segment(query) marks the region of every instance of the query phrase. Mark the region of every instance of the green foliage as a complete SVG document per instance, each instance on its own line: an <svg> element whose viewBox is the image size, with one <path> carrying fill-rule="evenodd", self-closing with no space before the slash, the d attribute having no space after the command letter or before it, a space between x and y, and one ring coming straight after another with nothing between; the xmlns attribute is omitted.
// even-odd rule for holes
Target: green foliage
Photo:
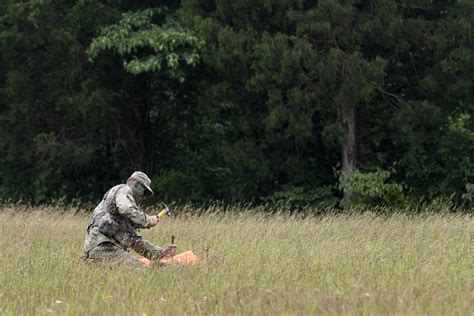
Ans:
<svg viewBox="0 0 474 316"><path fill-rule="evenodd" d="M443 178L438 185L440 193L447 193L458 194L459 199L465 187L467 188L474 175L474 126L468 113L461 113L457 118L448 117L448 124L443 128L443 132L439 142L437 154L440 164L438 173L443 174ZM450 170L449 174L445 174L444 170Z"/></svg>
<svg viewBox="0 0 474 316"><path fill-rule="evenodd" d="M382 0L376 1L224 1L192 0L155 2L151 1L67 1L7 0L0 5L0 196L42 202L65 197L65 201L77 198L96 200L110 186L125 179L136 168L148 172L156 182L157 198L201 203L210 200L286 203L295 207L337 205L344 190L357 192L348 204L388 204L403 200L448 201L465 208L472 207L474 107L473 28L472 1L435 2ZM347 142L348 113L354 113L355 139L354 167L379 172L358 172L340 178L342 149ZM386 174L392 168L396 168L397 174Z"/></svg>
<svg viewBox="0 0 474 316"><path fill-rule="evenodd" d="M282 190L274 192L272 195L262 198L263 202L269 203L277 207L295 208L296 207L307 209L325 209L334 208L338 200L334 195L334 188L328 186L324 186L313 189L307 189L303 187L283 186Z"/></svg>
<svg viewBox="0 0 474 316"><path fill-rule="evenodd" d="M100 171L93 166L99 164L109 165L111 161L102 154L105 145L102 137L96 136L106 134L107 124L97 118L106 116L114 99L114 92L100 87L98 78L99 68L91 69L84 54L83 40L114 14L114 10L100 3L54 3L50 1L12 1L7 2L0 23L0 48L5 67L2 75L5 82L0 91L7 106L0 109L1 151L0 157L2 178L1 191L13 199L22 199L44 202L55 198L80 196L86 199L102 184L97 179L108 175L117 171L112 169Z"/></svg>
<svg viewBox="0 0 474 316"><path fill-rule="evenodd" d="M391 175L391 171L382 170L378 170L374 172L367 172L355 171L344 173L340 176L339 188L342 190L354 193L349 197L345 198L340 202L343 207L359 206L358 205L366 206L385 205L394 206L404 201L403 187L399 183L387 182Z"/></svg>
<svg viewBox="0 0 474 316"><path fill-rule="evenodd" d="M456 207L455 206L451 198L447 197L436 197L436 198L429 200L422 204L420 208L420 212L425 213L433 213L431 214L440 213L445 213L450 211L454 209Z"/></svg>
<svg viewBox="0 0 474 316"><path fill-rule="evenodd" d="M156 200L172 201L183 204L184 203L195 203L204 202L202 199L203 192L198 190L202 185L200 179L186 174L179 170L171 170L167 171L161 172L159 176L152 179L153 188L157 195Z"/></svg>
<svg viewBox="0 0 474 316"><path fill-rule="evenodd" d="M464 205L468 207L472 207L473 204L474 206L474 184L472 183L468 183L465 188L466 192L462 194L461 198L462 198L464 206Z"/></svg>
<svg viewBox="0 0 474 316"><path fill-rule="evenodd" d="M109 50L117 53L124 58L123 65L125 70L135 75L147 72L165 72L171 77L177 79L181 82L185 81L184 72L179 68L185 66L193 66L197 64L199 57L199 53L204 43L190 32L182 28L172 19L163 15L163 10L156 8L135 12L123 13L119 22L101 29L101 35L93 39L88 52L91 60L96 58L101 52ZM160 25L155 24L154 20L160 18L165 21Z"/></svg>

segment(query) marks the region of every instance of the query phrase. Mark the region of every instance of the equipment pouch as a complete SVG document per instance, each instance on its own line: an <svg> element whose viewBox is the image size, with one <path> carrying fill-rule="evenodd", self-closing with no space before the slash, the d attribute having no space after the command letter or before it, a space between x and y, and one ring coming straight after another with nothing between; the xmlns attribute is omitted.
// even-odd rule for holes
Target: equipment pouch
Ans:
<svg viewBox="0 0 474 316"><path fill-rule="evenodd" d="M98 226L99 232L106 236L115 240L123 247L126 249L130 248L135 241L137 236L133 228L129 225L125 219L121 219L116 215L111 215L110 213L106 213L100 220Z"/></svg>

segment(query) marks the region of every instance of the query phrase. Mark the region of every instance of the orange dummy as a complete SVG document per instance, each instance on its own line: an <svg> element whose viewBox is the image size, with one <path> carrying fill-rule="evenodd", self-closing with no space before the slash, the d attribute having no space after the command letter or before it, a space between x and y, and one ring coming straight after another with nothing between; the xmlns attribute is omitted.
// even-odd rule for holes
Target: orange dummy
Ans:
<svg viewBox="0 0 474 316"><path fill-rule="evenodd" d="M200 261L198 257L191 251L187 251L182 253L181 253L172 257L162 258L160 262L165 264L176 263L180 264L184 266L189 265L195 265L200 263Z"/></svg>
<svg viewBox="0 0 474 316"><path fill-rule="evenodd" d="M200 263L200 259L191 251L187 251L182 253L181 253L172 257L168 257L160 259L160 263L164 264L168 264L175 263L185 266L190 265L196 265ZM146 258L143 257L139 259L143 266L148 266L152 265L152 261Z"/></svg>

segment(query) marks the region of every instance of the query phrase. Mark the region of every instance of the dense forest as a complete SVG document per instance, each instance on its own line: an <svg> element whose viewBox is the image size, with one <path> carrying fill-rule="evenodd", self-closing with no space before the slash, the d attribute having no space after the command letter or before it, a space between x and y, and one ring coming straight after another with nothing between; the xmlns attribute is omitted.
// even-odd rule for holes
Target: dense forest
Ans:
<svg viewBox="0 0 474 316"><path fill-rule="evenodd" d="M1 0L0 5L0 199L41 203L57 200L95 201L112 185L124 180L135 170L146 171L152 178L157 200L203 203L210 201L266 203L318 208L358 205L450 204L470 209L474 195L474 0L397 0L192 0L170 1L94 0Z"/></svg>

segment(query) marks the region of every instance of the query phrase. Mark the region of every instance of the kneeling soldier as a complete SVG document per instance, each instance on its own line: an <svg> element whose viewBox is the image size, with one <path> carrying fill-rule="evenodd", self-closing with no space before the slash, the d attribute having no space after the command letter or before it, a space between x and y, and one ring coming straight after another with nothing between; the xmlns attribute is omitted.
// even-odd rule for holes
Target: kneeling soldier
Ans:
<svg viewBox="0 0 474 316"><path fill-rule="evenodd" d="M87 234L84 245L85 258L86 262L90 262L107 260L114 263L124 263L134 266L143 266L142 261L127 250L132 249L144 257L154 261L159 262L160 258L175 255L176 249L176 245L171 245L164 249L153 245L149 242L141 237L137 232L137 228L149 228L155 226L160 219L156 216L151 216L147 215L136 205L144 199L153 195L153 192L150 186L151 181L145 173L138 171L132 174L125 184L121 184L113 187L105 194L103 199L94 211L91 222L87 229Z"/></svg>

